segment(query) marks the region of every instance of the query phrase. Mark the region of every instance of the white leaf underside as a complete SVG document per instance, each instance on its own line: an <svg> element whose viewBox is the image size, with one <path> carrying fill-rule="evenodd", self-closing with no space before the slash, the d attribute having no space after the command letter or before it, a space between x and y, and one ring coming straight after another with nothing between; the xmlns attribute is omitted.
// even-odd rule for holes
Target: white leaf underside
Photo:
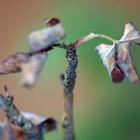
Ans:
<svg viewBox="0 0 140 140"><path fill-rule="evenodd" d="M136 83L139 79L139 78L136 71L135 67L133 63L133 60L130 53L129 46L130 44L127 42L119 44L118 49L118 59L117 64L129 79L131 82ZM100 56L103 61L103 63L107 69L110 75L111 75L112 70L115 68L115 47L113 44L112 46L107 44L101 44L95 48L97 49L97 50Z"/></svg>
<svg viewBox="0 0 140 140"><path fill-rule="evenodd" d="M104 65L107 69L110 75L111 73L111 72L114 68L115 63L114 60L115 49L114 45L110 45L102 43L101 45L100 43L100 45L96 47L96 49L98 52L102 60Z"/></svg>
<svg viewBox="0 0 140 140"><path fill-rule="evenodd" d="M133 23L128 23L125 25L124 32L124 33L122 37L116 44L117 45L118 57L117 64L129 79L131 82L136 83L138 80L139 82L139 77L136 71L135 65L134 64L133 59L131 55L130 48L129 48L133 42L134 43L140 44L140 34L137 30ZM106 66L109 73L110 75L115 65L115 57L114 59L115 53L115 45L103 44L103 43L96 47L96 48L100 56L103 61L104 65Z"/></svg>
<svg viewBox="0 0 140 140"><path fill-rule="evenodd" d="M126 41L127 39L128 43L130 41L136 43L138 43L139 45L140 41L140 34L136 28L133 24L134 23L128 23L125 25L124 32L124 33L121 39L119 40L122 41Z"/></svg>
<svg viewBox="0 0 140 140"><path fill-rule="evenodd" d="M58 25L41 30L30 33L28 37L30 51L32 52L35 51L45 48L46 48L58 42L63 39L64 39L65 35L65 32L62 26L60 25L62 24L58 24Z"/></svg>

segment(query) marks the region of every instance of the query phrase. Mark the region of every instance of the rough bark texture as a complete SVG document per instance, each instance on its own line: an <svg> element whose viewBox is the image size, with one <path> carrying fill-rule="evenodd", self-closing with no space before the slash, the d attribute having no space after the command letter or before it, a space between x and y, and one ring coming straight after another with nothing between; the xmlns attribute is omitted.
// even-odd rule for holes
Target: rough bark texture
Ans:
<svg viewBox="0 0 140 140"><path fill-rule="evenodd" d="M73 111L73 90L75 85L76 71L78 60L77 61L76 49L74 49L74 47L70 45L66 49L67 66L67 68L65 74L63 74L62 73L61 78L64 88L64 95L63 93L64 99L64 113L62 117L62 125L64 132L64 140L74 140L75 138L74 126Z"/></svg>
<svg viewBox="0 0 140 140"><path fill-rule="evenodd" d="M1 93L0 96L0 107L5 113L10 123L11 123L20 128L24 134L24 139L27 140L44 140L43 135L43 134L40 128L36 126L30 121L23 116L13 103L13 96L11 96L8 94L5 96L4 97Z"/></svg>

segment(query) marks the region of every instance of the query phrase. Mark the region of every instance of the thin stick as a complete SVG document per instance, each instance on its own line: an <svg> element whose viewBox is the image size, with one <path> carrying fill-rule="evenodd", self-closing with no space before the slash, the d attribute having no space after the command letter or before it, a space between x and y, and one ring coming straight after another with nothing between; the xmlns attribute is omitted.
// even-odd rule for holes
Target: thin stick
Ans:
<svg viewBox="0 0 140 140"><path fill-rule="evenodd" d="M102 34L96 34L93 32L90 33L86 35L87 36L82 37L76 41L74 47L76 48L89 41L95 38L104 38L114 43L117 43L118 41L106 35Z"/></svg>
<svg viewBox="0 0 140 140"><path fill-rule="evenodd" d="M67 64L67 68L65 74L62 74L61 76L61 80L64 87L64 95L63 93L64 101L64 113L62 117L62 125L64 132L64 140L75 140L74 124L73 113L73 91L75 84L76 72L75 72L77 67L78 59L77 61L76 49L73 48L73 45L69 46L67 46L66 51Z"/></svg>

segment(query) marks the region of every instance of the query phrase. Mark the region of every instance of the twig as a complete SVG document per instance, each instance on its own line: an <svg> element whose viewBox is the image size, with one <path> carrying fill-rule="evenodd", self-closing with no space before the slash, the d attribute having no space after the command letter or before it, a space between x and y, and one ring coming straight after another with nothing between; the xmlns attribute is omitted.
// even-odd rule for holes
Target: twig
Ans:
<svg viewBox="0 0 140 140"><path fill-rule="evenodd" d="M77 56L76 53L76 49L83 44L95 38L100 37L107 39L114 43L116 43L116 40L108 36L101 34L89 33L89 34L81 38L72 44L68 45L61 45L61 44L56 47L58 47L66 49L67 67L65 74L61 74L61 80L64 87L64 113L62 117L62 125L64 132L64 140L75 140L74 124L73 113L73 90L75 85L76 71L77 66L78 62Z"/></svg>
<svg viewBox="0 0 140 140"><path fill-rule="evenodd" d="M25 118L19 111L13 103L13 96L9 96L11 95L7 94L7 91L5 91L6 95L7 96L2 96L4 95L0 94L0 107L5 113L7 117L10 122L11 123L15 125L20 128L23 132L24 134L25 140L44 140L42 131L30 121Z"/></svg>
<svg viewBox="0 0 140 140"><path fill-rule="evenodd" d="M68 47L67 45L66 52L67 64L67 68L65 74L62 74L61 76L61 80L64 87L64 113L62 117L62 125L64 132L64 140L74 140L75 138L74 126L73 111L73 91L75 84L76 72L75 72L77 67L78 59L77 61L76 49L73 48L73 45L69 45Z"/></svg>

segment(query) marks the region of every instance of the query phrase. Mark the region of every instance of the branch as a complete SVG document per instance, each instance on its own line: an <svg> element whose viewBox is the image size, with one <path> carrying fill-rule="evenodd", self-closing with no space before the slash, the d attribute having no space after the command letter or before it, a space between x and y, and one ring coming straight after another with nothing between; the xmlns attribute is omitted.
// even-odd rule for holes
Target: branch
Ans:
<svg viewBox="0 0 140 140"><path fill-rule="evenodd" d="M5 95L0 94L0 107L5 113L7 117L9 122L14 125L18 128L19 128L20 132L22 132L25 140L44 140L43 133L47 131L48 132L52 131L56 129L56 122L53 118L49 118L47 119L43 118L43 120L42 122L38 124L37 121L38 121L42 120L42 118L38 119L40 118L34 114L30 113L20 113L20 112L17 108L13 103L13 96L10 96L8 92L7 93L7 88L5 88ZM36 120L36 122L33 122L31 121L31 117L34 120ZM12 133L8 134L11 135L11 134ZM28 118L30 119L27 119Z"/></svg>
<svg viewBox="0 0 140 140"><path fill-rule="evenodd" d="M0 106L1 108L5 113L9 121L13 124L17 126L23 131L25 135L25 139L30 140L34 138L36 140L43 140L43 136L39 129L30 121L25 118L19 111L13 103L13 96L11 96L6 93L8 92L4 92L7 94L6 96L4 96L0 94Z"/></svg>
<svg viewBox="0 0 140 140"><path fill-rule="evenodd" d="M64 140L75 140L74 124L73 113L73 90L75 85L76 71L77 66L78 62L77 56L76 53L76 49L83 44L91 40L92 39L99 37L102 37L107 39L113 42L117 42L114 39L108 36L100 34L89 33L89 34L84 37L81 38L72 44L68 45L60 45L56 47L64 48L66 51L67 64L67 68L65 74L61 74L61 80L64 87L64 113L62 117L62 125L64 132Z"/></svg>
<svg viewBox="0 0 140 140"><path fill-rule="evenodd" d="M75 84L76 72L75 72L77 67L78 59L77 61L76 49L73 48L73 45L69 45L68 47L67 45L66 52L67 64L67 68L65 74L61 74L61 80L64 87L64 113L62 117L62 125L64 132L64 140L74 140L75 138L74 126L73 117L73 91Z"/></svg>

